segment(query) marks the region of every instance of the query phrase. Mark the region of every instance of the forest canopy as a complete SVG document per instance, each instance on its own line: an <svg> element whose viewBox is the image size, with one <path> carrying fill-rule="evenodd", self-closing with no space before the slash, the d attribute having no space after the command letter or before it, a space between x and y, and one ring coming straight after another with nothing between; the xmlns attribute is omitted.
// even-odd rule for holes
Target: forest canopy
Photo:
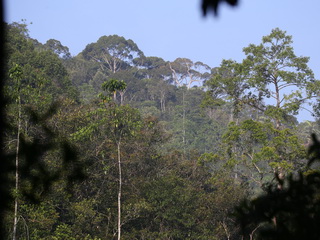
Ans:
<svg viewBox="0 0 320 240"><path fill-rule="evenodd" d="M146 56L134 41L117 35L101 36L96 42L88 44L78 56L71 56L69 49L58 40L50 39L44 44L30 37L26 23L12 23L6 25L5 49L8 56L4 88L7 101L5 109L8 126L5 132L5 153L12 162L10 179L11 205L5 219L6 238L21 239L197 239L243 239L241 227L234 217L236 207L240 205L243 199L254 199L261 194L268 193L268 184L273 183L279 191L283 188L282 181L296 173L308 174L311 170L306 167L311 133L319 133L319 83L308 66L308 57L296 56L292 47L293 37L277 27L263 37L259 45L251 44L243 49L245 57L240 63L230 59L221 59L220 66L210 66L205 63L180 57L170 62L156 56ZM305 108L312 112L316 120L299 122L296 117ZM249 235L256 240L256 230L261 226L250 222Z"/></svg>

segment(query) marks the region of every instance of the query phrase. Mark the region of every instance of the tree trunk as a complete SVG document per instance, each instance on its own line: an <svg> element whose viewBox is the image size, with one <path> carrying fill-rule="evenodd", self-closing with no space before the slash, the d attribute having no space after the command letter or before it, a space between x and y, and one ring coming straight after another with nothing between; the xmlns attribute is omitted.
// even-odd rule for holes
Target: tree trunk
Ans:
<svg viewBox="0 0 320 240"><path fill-rule="evenodd" d="M18 198L19 180L19 157L20 139L21 120L21 99L19 95L18 100L18 124L17 141L16 150L15 169L16 167L15 176L15 195L14 214L13 235L13 240L16 240L17 225L18 219Z"/></svg>
<svg viewBox="0 0 320 240"><path fill-rule="evenodd" d="M125 92L123 91L118 92L120 93L120 106L122 106L124 101L124 96Z"/></svg>
<svg viewBox="0 0 320 240"><path fill-rule="evenodd" d="M183 129L183 148L184 158L186 155L186 135L185 120L186 116L185 103L185 94L183 91L183 123L182 121Z"/></svg>
<svg viewBox="0 0 320 240"><path fill-rule="evenodd" d="M277 79L274 80L276 95L276 108L279 109L280 109L281 103L280 96L280 92L278 84ZM276 129L280 129L281 124L279 118L277 118L276 121Z"/></svg>
<svg viewBox="0 0 320 240"><path fill-rule="evenodd" d="M115 104L116 102L116 91L114 91L113 93L113 97Z"/></svg>
<svg viewBox="0 0 320 240"><path fill-rule="evenodd" d="M120 141L122 140L119 140L117 144L118 162L119 180L118 197L118 240L122 239L121 238L121 203L122 185L122 177L121 160L121 156Z"/></svg>
<svg viewBox="0 0 320 240"><path fill-rule="evenodd" d="M222 225L222 226L225 232L227 239L228 240L230 240L230 237L231 235L225 222L223 221L219 223Z"/></svg>

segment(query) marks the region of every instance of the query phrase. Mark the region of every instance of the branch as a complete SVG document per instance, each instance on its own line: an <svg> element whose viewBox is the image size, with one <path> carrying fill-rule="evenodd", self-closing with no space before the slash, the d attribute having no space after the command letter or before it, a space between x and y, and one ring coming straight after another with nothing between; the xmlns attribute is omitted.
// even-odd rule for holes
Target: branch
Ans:
<svg viewBox="0 0 320 240"><path fill-rule="evenodd" d="M176 72L172 67L170 62L169 61L169 66L171 70L173 73L172 72L173 78L177 86L181 86L181 81L178 81L177 73Z"/></svg>
<svg viewBox="0 0 320 240"><path fill-rule="evenodd" d="M292 86L296 86L299 84L295 83L283 83L285 84L280 84L278 87L279 91L280 90L287 87Z"/></svg>
<svg viewBox="0 0 320 240"><path fill-rule="evenodd" d="M253 240L253 235L256 231L261 225L260 223L251 233L250 235L249 233L250 239L251 240Z"/></svg>
<svg viewBox="0 0 320 240"><path fill-rule="evenodd" d="M228 240L230 239L230 234L226 225L224 221L220 221L220 223L222 226L224 230Z"/></svg>
<svg viewBox="0 0 320 240"><path fill-rule="evenodd" d="M111 71L112 69L112 65L109 58L108 57L104 52L102 52L103 58L108 65L110 69Z"/></svg>
<svg viewBox="0 0 320 240"><path fill-rule="evenodd" d="M260 175L264 174L263 173L260 169L256 164L256 163L253 162L253 165L257 170Z"/></svg>

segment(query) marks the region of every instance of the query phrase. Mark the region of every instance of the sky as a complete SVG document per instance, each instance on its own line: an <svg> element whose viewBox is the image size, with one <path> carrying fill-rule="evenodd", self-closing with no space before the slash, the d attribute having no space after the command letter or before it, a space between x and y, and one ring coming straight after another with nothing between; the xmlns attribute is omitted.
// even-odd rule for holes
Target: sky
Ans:
<svg viewBox="0 0 320 240"><path fill-rule="evenodd" d="M232 59L240 62L244 57L242 49L252 43L257 44L261 43L262 37L270 34L271 30L277 27L293 36L293 47L297 56L305 56L310 57L309 66L314 72L317 79L320 79L320 33L319 29L320 17L320 1L314 0L240 0L239 6L232 8L225 4L220 5L219 16L215 17L211 14L204 18L200 9L200 0L164 0L160 1L142 0L5 0L5 22L20 22L24 18L28 26L30 36L43 43L50 39L56 39L69 48L72 55L77 55L89 44L96 41L102 36L116 34L134 41L146 56L153 56L160 57L167 61L172 61L179 57L189 58L193 61L200 61L212 67L218 67L223 59ZM302 119L309 119L306 114Z"/></svg>

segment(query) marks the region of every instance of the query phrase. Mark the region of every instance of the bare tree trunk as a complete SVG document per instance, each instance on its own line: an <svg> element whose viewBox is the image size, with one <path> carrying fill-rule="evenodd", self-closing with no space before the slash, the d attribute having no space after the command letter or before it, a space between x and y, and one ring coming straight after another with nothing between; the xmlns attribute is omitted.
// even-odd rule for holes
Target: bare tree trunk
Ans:
<svg viewBox="0 0 320 240"><path fill-rule="evenodd" d="M249 234L250 240L253 240L253 237L255 232L260 226L260 224Z"/></svg>
<svg viewBox="0 0 320 240"><path fill-rule="evenodd" d="M183 126L183 146L184 158L186 155L186 135L185 120L186 115L185 104L185 94L183 91L183 124L182 122Z"/></svg>
<svg viewBox="0 0 320 240"><path fill-rule="evenodd" d="M122 239L121 238L121 203L122 185L122 177L121 160L121 153L120 144L121 140L119 140L117 144L118 162L119 180L118 197L118 240Z"/></svg>
<svg viewBox="0 0 320 240"><path fill-rule="evenodd" d="M18 219L18 199L19 181L19 157L20 139L21 120L21 99L19 95L18 100L18 128L17 137L16 154L15 165L16 169L15 174L15 198L14 215L13 234L13 240L16 240L17 225Z"/></svg>
<svg viewBox="0 0 320 240"><path fill-rule="evenodd" d="M124 101L124 97L125 91L121 91L119 92L120 94L120 105L122 106Z"/></svg>
<svg viewBox="0 0 320 240"><path fill-rule="evenodd" d="M191 71L191 67L187 62L185 63L187 67L187 71L189 78L189 82L187 84L187 88L190 89L193 82L201 82L201 80L197 79L196 80L194 75L192 75Z"/></svg>
<svg viewBox="0 0 320 240"><path fill-rule="evenodd" d="M225 222L223 221L219 223L222 225L222 226L225 232L227 239L228 240L230 240L230 237L231 235Z"/></svg>
<svg viewBox="0 0 320 240"><path fill-rule="evenodd" d="M179 87L182 86L182 82L181 81L183 80L179 79L179 78L176 72L172 67L170 63L169 62L169 66L172 72L172 75L176 85L177 86Z"/></svg>
<svg viewBox="0 0 320 240"><path fill-rule="evenodd" d="M165 112L166 109L165 104L165 90L163 89L161 90L160 91L160 104L161 112Z"/></svg>
<svg viewBox="0 0 320 240"><path fill-rule="evenodd" d="M114 91L113 93L113 97L115 104L116 102L116 93L118 92Z"/></svg>

